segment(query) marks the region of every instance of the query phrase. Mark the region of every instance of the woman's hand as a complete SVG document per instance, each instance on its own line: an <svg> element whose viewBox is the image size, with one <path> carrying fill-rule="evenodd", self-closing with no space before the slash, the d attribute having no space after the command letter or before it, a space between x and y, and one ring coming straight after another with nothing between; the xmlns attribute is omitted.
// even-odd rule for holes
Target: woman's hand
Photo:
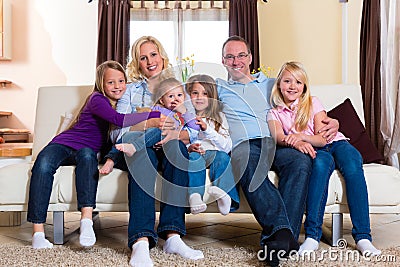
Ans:
<svg viewBox="0 0 400 267"><path fill-rule="evenodd" d="M164 144L171 140L178 139L179 139L179 135L180 131L178 130L165 130L162 132L162 136L164 136L164 137L161 141L156 144L155 143L155 147L160 147Z"/></svg>
<svg viewBox="0 0 400 267"><path fill-rule="evenodd" d="M191 144L188 148L188 152L196 152L200 154L204 154L205 152L206 151L202 149L204 148L202 148L200 143L193 143L195 144Z"/></svg>
<svg viewBox="0 0 400 267"><path fill-rule="evenodd" d="M162 115L160 118L159 123L156 127L163 131L168 130L175 130L175 123L173 118Z"/></svg>
<svg viewBox="0 0 400 267"><path fill-rule="evenodd" d="M163 131L166 130L175 130L175 124L174 119L161 114L159 118L152 118L140 123L130 127L131 132L132 131L143 131L149 128L158 128Z"/></svg>
<svg viewBox="0 0 400 267"><path fill-rule="evenodd" d="M131 131L141 131L145 130L149 128L158 128L158 127L160 123L160 118L154 118L146 120L142 127L137 127L136 125L132 126L131 127Z"/></svg>

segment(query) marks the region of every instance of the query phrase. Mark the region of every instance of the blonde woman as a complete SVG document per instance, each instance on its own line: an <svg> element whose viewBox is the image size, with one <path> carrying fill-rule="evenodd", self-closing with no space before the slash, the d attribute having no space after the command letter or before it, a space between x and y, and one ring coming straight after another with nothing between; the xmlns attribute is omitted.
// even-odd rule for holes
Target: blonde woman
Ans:
<svg viewBox="0 0 400 267"><path fill-rule="evenodd" d="M187 203L187 188L188 182L187 165L188 153L185 143L189 143L189 136L186 130L176 131L174 121L161 117L158 127L165 135L161 143L163 149L147 148L136 152L133 157L126 157L126 163L129 173L129 181L128 190L129 206L128 245L132 250L130 261L130 266L153 266L153 262L150 256L150 249L156 246L159 237L165 240L163 250L167 253L177 254L183 257L195 260L205 258L201 250L195 250L186 245L180 237L186 235L185 220L185 214ZM136 113L142 108L154 106L153 95L156 89L154 85L159 83L160 79L170 78L169 63L168 57L161 43L155 38L151 36L143 36L136 40L131 49L132 60L128 63L126 72L132 83L127 85L127 91L117 103L117 111L124 113ZM159 162L161 166L162 180L162 196L156 196L154 192ZM160 200L160 214L157 229L155 229L156 217L155 199ZM129 128L115 130L112 136L116 139L129 130ZM135 130L144 130L154 126L142 124L135 128Z"/></svg>

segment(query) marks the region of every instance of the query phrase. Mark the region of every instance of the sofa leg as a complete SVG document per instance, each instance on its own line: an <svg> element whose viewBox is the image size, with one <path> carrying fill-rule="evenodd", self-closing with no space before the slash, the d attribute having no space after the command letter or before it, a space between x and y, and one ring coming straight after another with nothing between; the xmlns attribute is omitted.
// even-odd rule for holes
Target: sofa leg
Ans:
<svg viewBox="0 0 400 267"><path fill-rule="evenodd" d="M343 238L343 214L341 213L332 213L332 238L331 245L334 246L338 246L338 241Z"/></svg>
<svg viewBox="0 0 400 267"><path fill-rule="evenodd" d="M54 244L60 245L64 244L64 212L62 211L53 211L53 215L54 233Z"/></svg>

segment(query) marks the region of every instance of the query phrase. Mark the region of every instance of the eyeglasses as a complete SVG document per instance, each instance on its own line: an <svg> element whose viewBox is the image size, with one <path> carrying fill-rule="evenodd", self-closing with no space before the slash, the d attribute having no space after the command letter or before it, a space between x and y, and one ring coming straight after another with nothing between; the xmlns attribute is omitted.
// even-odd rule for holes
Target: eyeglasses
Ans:
<svg viewBox="0 0 400 267"><path fill-rule="evenodd" d="M234 61L235 58L237 58L237 60L242 61L240 60L245 60L249 55L249 53L245 54L247 53L240 53L240 54L236 56L229 54L225 56L223 56L224 59L228 61Z"/></svg>

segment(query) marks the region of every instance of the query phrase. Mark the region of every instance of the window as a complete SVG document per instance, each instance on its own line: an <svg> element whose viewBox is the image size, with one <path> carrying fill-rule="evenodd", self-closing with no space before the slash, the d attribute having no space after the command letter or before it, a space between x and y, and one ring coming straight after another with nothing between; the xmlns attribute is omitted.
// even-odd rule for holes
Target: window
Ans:
<svg viewBox="0 0 400 267"><path fill-rule="evenodd" d="M228 38L229 32L228 14L227 1L132 1L134 6L131 10L131 17L130 34L131 46L136 39L144 35L151 35L157 38L163 45L173 65L177 65L177 59L193 55L196 62L203 62L221 64L221 48L224 41ZM185 7L181 6L185 3Z"/></svg>

